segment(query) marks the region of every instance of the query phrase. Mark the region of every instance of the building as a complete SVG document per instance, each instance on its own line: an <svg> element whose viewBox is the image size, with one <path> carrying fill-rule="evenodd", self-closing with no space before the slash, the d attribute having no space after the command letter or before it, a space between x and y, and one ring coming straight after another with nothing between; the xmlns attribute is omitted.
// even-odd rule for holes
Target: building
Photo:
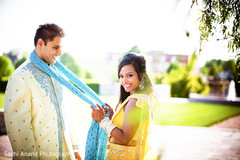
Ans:
<svg viewBox="0 0 240 160"><path fill-rule="evenodd" d="M156 73L164 73L172 62L179 62L181 66L182 65L186 65L192 56L187 55L171 54L165 53L162 51L149 51L142 54L144 55L151 70L151 72ZM122 53L118 53L114 52L115 53L108 53L105 58L106 63L111 66L118 66L119 61L122 56Z"/></svg>
<svg viewBox="0 0 240 160"><path fill-rule="evenodd" d="M169 54L165 53L162 51L148 51L150 52L146 52L146 57L147 55L148 62L151 66L151 68L152 72L157 73L162 73L166 72L167 69L172 62L179 62L181 66L182 65L186 65L190 59L191 56L185 55L173 54Z"/></svg>

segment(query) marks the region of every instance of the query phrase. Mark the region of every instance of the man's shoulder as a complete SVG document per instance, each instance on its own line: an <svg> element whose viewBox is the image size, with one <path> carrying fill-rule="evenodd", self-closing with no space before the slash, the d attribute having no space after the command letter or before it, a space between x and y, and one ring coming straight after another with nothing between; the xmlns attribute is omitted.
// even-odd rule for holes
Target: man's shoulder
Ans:
<svg viewBox="0 0 240 160"><path fill-rule="evenodd" d="M21 77L23 76L23 78L30 69L35 67L29 59L27 59L24 63L19 66L13 73L11 77L17 76L17 75Z"/></svg>

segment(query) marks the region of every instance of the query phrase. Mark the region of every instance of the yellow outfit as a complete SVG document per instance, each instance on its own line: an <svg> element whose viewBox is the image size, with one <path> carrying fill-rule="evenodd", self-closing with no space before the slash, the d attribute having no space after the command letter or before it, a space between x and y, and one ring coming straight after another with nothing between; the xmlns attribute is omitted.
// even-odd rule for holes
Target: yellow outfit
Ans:
<svg viewBox="0 0 240 160"><path fill-rule="evenodd" d="M134 141L138 142L136 146L126 146L112 143L108 142L107 149L107 154L106 159L115 159L117 160L122 159L135 160L135 159L139 160L143 160L150 159L151 153L148 139L151 132L152 125L153 119L153 111L157 103L157 101L156 97L152 94L133 94L126 98L126 100L121 104L117 107L117 110L113 116L112 121L112 123L118 127L118 128L122 129L123 116L124 114L123 108L128 102L131 98L133 98L137 99L136 106L140 108L141 108L141 116L139 125L135 135L129 144L133 141Z"/></svg>
<svg viewBox="0 0 240 160"><path fill-rule="evenodd" d="M71 132L74 126L71 126L71 123L67 123L66 113L65 110L67 106L64 107L63 86L44 72L38 68L28 59L28 60L15 71L9 80L5 94L5 102L4 106L5 114L5 121L8 134L14 153L13 152L14 159L58 160L75 159L73 148L77 145L77 138L72 136Z"/></svg>

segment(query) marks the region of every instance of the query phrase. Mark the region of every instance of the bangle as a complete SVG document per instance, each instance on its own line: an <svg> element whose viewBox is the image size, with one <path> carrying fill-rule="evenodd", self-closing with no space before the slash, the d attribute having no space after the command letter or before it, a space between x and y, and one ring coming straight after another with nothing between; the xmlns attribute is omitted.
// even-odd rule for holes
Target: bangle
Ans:
<svg viewBox="0 0 240 160"><path fill-rule="evenodd" d="M106 132L106 133L110 134L112 131L116 126L111 122L109 118L105 117L100 123L100 127L103 128Z"/></svg>

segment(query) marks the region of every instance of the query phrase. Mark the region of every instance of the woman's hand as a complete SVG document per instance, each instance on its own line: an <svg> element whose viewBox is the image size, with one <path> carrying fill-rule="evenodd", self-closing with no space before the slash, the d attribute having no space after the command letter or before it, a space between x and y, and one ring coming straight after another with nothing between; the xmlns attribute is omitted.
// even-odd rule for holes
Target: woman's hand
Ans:
<svg viewBox="0 0 240 160"><path fill-rule="evenodd" d="M74 152L76 160L77 159L78 160L82 160L78 152Z"/></svg>
<svg viewBox="0 0 240 160"><path fill-rule="evenodd" d="M92 115L91 115L94 120L100 122L105 118L105 115L107 115L108 111L104 106L99 106L97 103L97 107L99 108L96 108L92 106L91 107L92 111ZM110 121L112 117L114 113L114 112L111 106L106 103L104 103L108 106L109 109Z"/></svg>
<svg viewBox="0 0 240 160"><path fill-rule="evenodd" d="M106 103L105 103L108 107L109 108L110 120L111 120L114 113L113 108L109 105ZM107 113L107 110L106 111Z"/></svg>
<svg viewBox="0 0 240 160"><path fill-rule="evenodd" d="M97 104L97 107L99 108L96 108L92 106L91 105L92 113L91 115L92 117L95 121L100 122L105 118L105 109Z"/></svg>

